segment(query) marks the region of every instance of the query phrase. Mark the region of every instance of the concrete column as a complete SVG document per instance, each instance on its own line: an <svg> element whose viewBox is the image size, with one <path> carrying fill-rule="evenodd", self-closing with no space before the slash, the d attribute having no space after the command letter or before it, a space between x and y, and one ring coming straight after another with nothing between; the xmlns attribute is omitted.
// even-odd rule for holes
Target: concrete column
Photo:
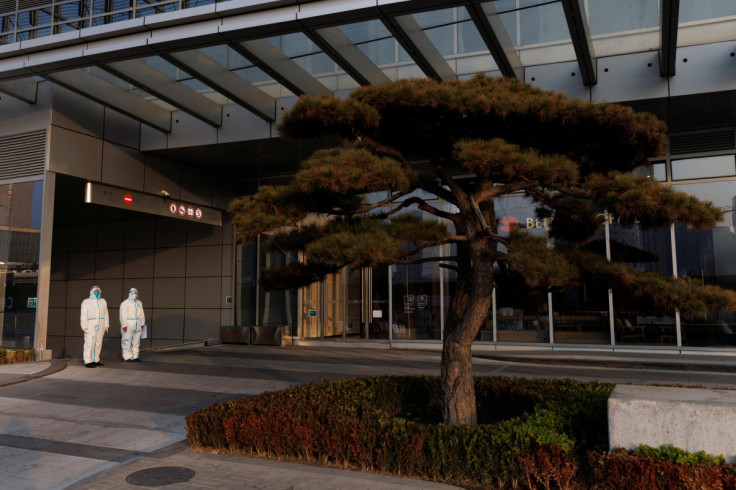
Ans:
<svg viewBox="0 0 736 490"><path fill-rule="evenodd" d="M50 291L51 260L52 254L53 223L56 173L47 171L45 176L40 241L37 304L34 347L38 350L42 341L45 350L37 356L39 360L51 359L52 352L47 348L48 314Z"/></svg>

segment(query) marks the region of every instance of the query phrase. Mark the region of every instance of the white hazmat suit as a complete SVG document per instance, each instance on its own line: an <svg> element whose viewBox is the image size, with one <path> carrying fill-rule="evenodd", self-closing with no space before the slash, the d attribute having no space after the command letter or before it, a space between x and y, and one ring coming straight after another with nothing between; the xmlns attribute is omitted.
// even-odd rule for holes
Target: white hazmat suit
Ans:
<svg viewBox="0 0 736 490"><path fill-rule="evenodd" d="M138 293L134 287L129 292L129 297L121 303L120 308L121 340L122 354L125 361L138 361L141 335L142 331L145 326L145 316L143 310L142 302L137 299Z"/></svg>
<svg viewBox="0 0 736 490"><path fill-rule="evenodd" d="M94 367L100 364L100 352L102 345L104 333L107 333L109 326L109 316L107 306L105 299L101 298L101 289L97 286L93 286L90 292L90 297L84 300L81 305L80 325L84 333L84 343L83 354L84 362L86 367Z"/></svg>

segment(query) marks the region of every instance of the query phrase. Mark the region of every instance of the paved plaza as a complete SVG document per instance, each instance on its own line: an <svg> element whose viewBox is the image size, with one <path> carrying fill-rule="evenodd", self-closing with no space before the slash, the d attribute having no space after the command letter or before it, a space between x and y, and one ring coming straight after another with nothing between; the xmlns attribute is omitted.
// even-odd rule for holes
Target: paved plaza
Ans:
<svg viewBox="0 0 736 490"><path fill-rule="evenodd" d="M190 470L194 475L185 482L169 485L164 488L252 488L265 489L314 488L452 488L438 483L300 464L190 451L185 442L185 414L212 403L282 388L290 385L345 377L379 375L439 374L440 353L436 351L373 349L362 347L279 347L216 345L144 353L142 363L124 363L121 359L103 358L104 366L86 370L78 359L0 366L0 476L6 489L86 488L93 489L142 488L126 482L127 478L140 470L175 466ZM563 378L619 382L693 384L704 386L736 388L736 357L604 352L477 352L474 357L474 374Z"/></svg>

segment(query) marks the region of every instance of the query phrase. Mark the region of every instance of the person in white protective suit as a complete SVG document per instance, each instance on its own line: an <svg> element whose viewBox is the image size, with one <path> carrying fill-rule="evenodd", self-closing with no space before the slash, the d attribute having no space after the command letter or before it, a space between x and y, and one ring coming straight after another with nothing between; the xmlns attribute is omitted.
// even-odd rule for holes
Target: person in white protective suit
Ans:
<svg viewBox="0 0 736 490"><path fill-rule="evenodd" d="M93 286L90 291L90 297L84 300L81 305L81 313L80 318L81 328L84 333L84 342L83 355L85 367L92 368L103 365L100 361L100 353L104 334L109 330L109 316L106 302L101 296L101 289L97 286Z"/></svg>
<svg viewBox="0 0 736 490"><path fill-rule="evenodd" d="M145 317L142 303L138 298L138 292L136 288L131 288L129 292L128 298L121 303L119 311L120 315L121 333L122 337L121 340L122 354L125 361L140 361L139 354L139 350L142 331L145 327Z"/></svg>

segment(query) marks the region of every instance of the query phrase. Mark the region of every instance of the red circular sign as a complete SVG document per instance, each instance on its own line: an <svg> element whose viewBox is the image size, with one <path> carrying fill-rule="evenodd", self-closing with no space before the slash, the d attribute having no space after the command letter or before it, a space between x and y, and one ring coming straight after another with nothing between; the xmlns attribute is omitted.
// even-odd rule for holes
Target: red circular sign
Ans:
<svg viewBox="0 0 736 490"><path fill-rule="evenodd" d="M133 202L133 198L131 194L130 193L126 193L123 197L124 203L129 206L130 204L131 206Z"/></svg>
<svg viewBox="0 0 736 490"><path fill-rule="evenodd" d="M170 213L172 214L176 214L178 209L178 207L175 203L171 203L169 206Z"/></svg>
<svg viewBox="0 0 736 490"><path fill-rule="evenodd" d="M186 208L184 205L180 205L178 209L179 214L182 216L184 216L186 213Z"/></svg>
<svg viewBox="0 0 736 490"><path fill-rule="evenodd" d="M194 216L194 208L191 206L190 205L187 209L187 216L192 217Z"/></svg>
<svg viewBox="0 0 736 490"><path fill-rule="evenodd" d="M203 213L201 209L199 208L197 208L195 212L195 215L197 219L201 219L203 215Z"/></svg>
<svg viewBox="0 0 736 490"><path fill-rule="evenodd" d="M502 232L510 232L519 229L519 221L517 218L510 216L500 218L499 223L499 230Z"/></svg>

